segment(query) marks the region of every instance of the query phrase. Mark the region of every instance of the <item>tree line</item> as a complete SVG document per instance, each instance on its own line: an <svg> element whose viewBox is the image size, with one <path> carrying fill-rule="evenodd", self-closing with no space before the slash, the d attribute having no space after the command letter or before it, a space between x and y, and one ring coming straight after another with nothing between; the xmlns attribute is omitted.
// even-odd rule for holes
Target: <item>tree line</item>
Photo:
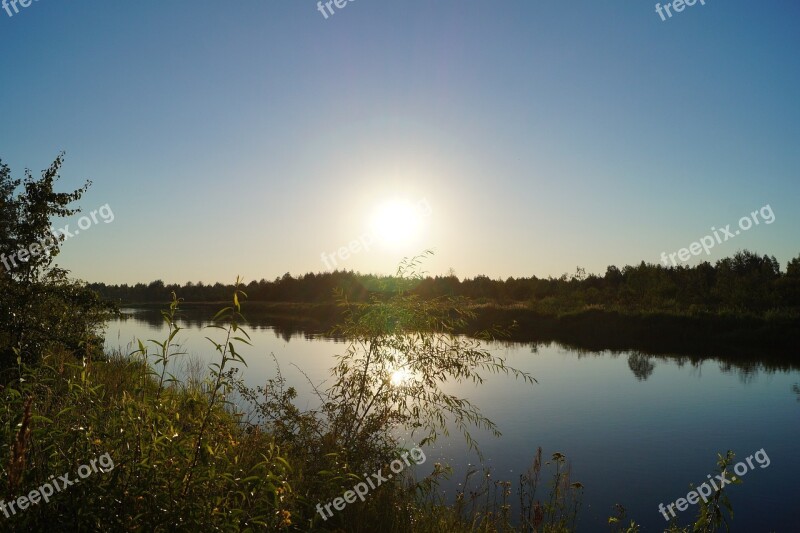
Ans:
<svg viewBox="0 0 800 533"><path fill-rule="evenodd" d="M643 311L652 310L678 312L764 312L776 309L794 309L800 307L800 255L789 262L784 272L775 257L742 250L713 264L706 262L691 266L668 267L643 262L621 268L609 266L603 275L589 274L580 266L574 274L547 278L529 277L494 279L484 276L461 279L454 275L420 277L409 291L424 298L445 297L467 297L478 303L505 305L524 304L542 311L561 312L591 308L619 309ZM331 303L336 301L335 290L340 290L351 301L368 301L371 295L394 292L403 280L394 276L381 276L350 271L335 271L322 273L309 273L296 277L288 273L273 280L252 281L244 287L250 302ZM208 284L199 283L169 284L157 279L149 284L119 285L92 283L87 286L106 299L120 304L168 302L172 291L188 302L219 302L232 292L234 286L222 283Z"/></svg>

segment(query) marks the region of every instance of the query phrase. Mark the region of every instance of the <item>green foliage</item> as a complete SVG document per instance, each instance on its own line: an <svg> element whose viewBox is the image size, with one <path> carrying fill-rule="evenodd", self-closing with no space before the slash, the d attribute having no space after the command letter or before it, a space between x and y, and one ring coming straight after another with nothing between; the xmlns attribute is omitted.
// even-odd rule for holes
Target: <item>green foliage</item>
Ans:
<svg viewBox="0 0 800 533"><path fill-rule="evenodd" d="M733 517L733 510L724 485L715 491L710 499L707 501L700 502L699 513L693 529L693 533L713 533L724 527L726 531L730 531L730 525L725 515L726 511L731 520ZM735 455L732 451L728 450L725 455L718 454L717 468L716 472L721 475L732 484L739 484L743 483L740 477L734 476L726 469L734 462Z"/></svg>
<svg viewBox="0 0 800 533"><path fill-rule="evenodd" d="M81 211L68 206L80 199L91 184L88 180L84 186L70 193L58 193L54 191L54 186L59 177L59 172L64 160L64 154L60 153L50 167L42 172L41 178L36 178L26 168L24 180L12 179L10 168L0 161L0 217L2 237L0 239L0 253L10 255L22 248L26 249L34 243L45 243L49 244L47 253L32 255L25 261L17 261L17 266L6 273L16 279L31 280L36 279L51 265L54 258L60 252L60 244L65 239L64 235L59 235L54 238L51 228L53 218L70 216ZM14 195L21 184L23 189L21 193Z"/></svg>
<svg viewBox="0 0 800 533"><path fill-rule="evenodd" d="M239 386L240 395L252 403L257 422L279 440L301 470L297 473L306 495L307 515L314 516L313 505L337 496L363 479L363 473L377 471L400 454L394 432L401 428L420 436L420 446L433 442L440 434L447 434L448 421L460 430L470 445L476 446L469 432L471 427L485 428L499 435L498 428L469 400L445 393L441 385L450 380L467 380L479 385L487 373L511 374L529 383L535 382L531 376L506 365L503 359L482 348L480 339L464 337L456 333L472 315L463 299L449 298L426 300L407 292L422 275L417 271L419 257L402 263L395 279L373 296L368 304L353 303L340 291L339 304L344 310L344 319L334 333L346 340L346 348L336 358L336 364L332 370L332 384L325 390L316 390L321 404L314 410L302 411L292 404L297 392L291 387L287 387L278 367L277 376L254 390ZM436 469L430 476L413 485L406 495L425 492L443 472ZM359 511L349 508L323 524L326 528L350 522ZM486 331L480 337L487 338L498 331ZM321 526L321 519L314 517L313 524Z"/></svg>
<svg viewBox="0 0 800 533"><path fill-rule="evenodd" d="M291 526L291 467L272 438L261 431L246 431L224 407L229 386L224 371L231 361L243 362L234 345L247 339L237 322L239 293L234 295L234 306L218 313L216 327L222 328L224 343L210 338L222 354L205 385L193 388L173 380L165 380L149 365L147 349L143 345L130 357L117 356L101 362L77 361L66 351L52 352L33 368L22 364L19 379L10 380L2 390L4 411L0 412L0 440L9 483L4 492L7 501L38 487L54 474L71 473L88 460L108 452L116 464L112 472L91 477L57 495L47 504L35 505L3 522L18 530L43 530L55 524L67 531L185 531L190 530L251 531L284 529ZM172 354L175 329L170 327L168 338L157 344L164 367ZM19 423L28 423L31 431L19 447ZM23 414L28 401L32 405L29 416ZM164 314L171 319L176 306Z"/></svg>
<svg viewBox="0 0 800 533"><path fill-rule="evenodd" d="M374 296L368 304L352 304L342 295L340 303L346 310L344 321L335 331L349 342L346 350L337 357L337 364L333 369L334 383L327 392L328 400L324 407L336 439L341 439L344 448L354 450L378 439L386 439L391 428L400 427L422 434L421 445L434 441L439 434L447 435L447 421L452 422L463 434L470 446L475 446L468 429L473 426L487 429L499 436L499 430L469 400L445 393L441 386L448 382L470 381L478 385L482 383L485 373L510 374L529 383L536 381L531 376L505 364L504 360L481 347L481 341L501 332L484 331L472 338L456 335L473 315L463 299L451 298L423 299L406 291L420 275L416 271L416 258L402 265L398 273L397 292L390 296Z"/></svg>
<svg viewBox="0 0 800 533"><path fill-rule="evenodd" d="M26 169L24 180L12 179L9 167L0 162L0 258L8 264L0 267L0 351L0 368L6 369L15 364L35 362L46 349L62 346L94 356L101 354L102 339L99 335L111 309L109 305L102 303L96 293L82 283L68 279L68 272L54 265L53 260L58 255L64 236L53 237L50 228L54 218L69 216L80 211L69 206L83 195L90 184L70 193L58 193L53 190L64 158L61 153L38 180ZM10 259L22 249L28 250L31 245L38 246L41 253L29 255L24 261L18 257Z"/></svg>

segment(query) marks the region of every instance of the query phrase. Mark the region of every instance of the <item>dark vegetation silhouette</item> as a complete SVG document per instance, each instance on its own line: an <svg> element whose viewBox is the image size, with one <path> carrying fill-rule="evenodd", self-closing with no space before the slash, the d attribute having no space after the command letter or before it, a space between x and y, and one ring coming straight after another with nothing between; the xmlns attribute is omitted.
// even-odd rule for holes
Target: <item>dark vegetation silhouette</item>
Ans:
<svg viewBox="0 0 800 533"><path fill-rule="evenodd" d="M102 303L97 293L81 282L70 279L66 270L59 268L54 262L64 238L62 234L54 238L51 229L53 218L70 216L81 211L69 206L79 200L91 183L87 181L84 186L70 193L58 193L54 189L64 157L62 152L38 179L27 169L23 179L14 179L8 166L0 162L0 256L5 262L0 269L0 369L18 360L31 361L49 347L55 345L86 352L98 352L102 346L102 338L97 334L109 316L112 306ZM29 249L33 243L46 243L47 249L40 245L38 253L10 260L21 249Z"/></svg>
<svg viewBox="0 0 800 533"><path fill-rule="evenodd" d="M783 272L775 258L745 250L713 263L704 262L695 266L666 267L647 263L621 268L609 266L603 276L588 274L580 267L574 275L543 279L534 277L493 280L485 276L461 280L455 276L422 276L407 292L421 298L465 297L476 314L462 332L498 325L511 326L508 339L527 342L558 342L574 348L590 350L639 350L655 354L669 353L719 355L789 355L800 340L800 256L791 260ZM248 305L253 321L263 320L282 331L318 333L329 329L342 318L334 301L334 289L340 289L352 302L366 302L396 288L399 280L392 276L367 275L346 271L311 273L295 278L288 273L272 281L251 281L245 289L251 297ZM232 285L194 283L165 285L161 280L147 284L123 285L89 284L104 298L119 305L162 304L173 291L184 295L188 302L201 303L217 302L233 289Z"/></svg>
<svg viewBox="0 0 800 533"><path fill-rule="evenodd" d="M460 280L457 276L425 276L409 291L424 298L464 296L478 303L506 305L524 304L538 310L555 313L582 310L588 307L610 310L630 311L703 312L750 314L762 314L776 309L800 309L800 256L791 260L782 272L776 258L744 250L714 263L704 262L694 266L667 267L643 262L635 266L609 266L603 275L588 274L580 267L573 276L565 274L558 278L511 278L495 280L482 276ZM379 276L348 271L320 272L295 277L288 273L274 280L252 281L244 287L254 302L334 303L334 289L342 289L351 301L368 301L371 295L390 289L396 281L392 276ZM222 283L206 284L201 283L167 284L158 280L148 284L116 285L93 283L88 285L107 299L126 304L168 301L172 291L183 294L187 302L222 302L234 287Z"/></svg>

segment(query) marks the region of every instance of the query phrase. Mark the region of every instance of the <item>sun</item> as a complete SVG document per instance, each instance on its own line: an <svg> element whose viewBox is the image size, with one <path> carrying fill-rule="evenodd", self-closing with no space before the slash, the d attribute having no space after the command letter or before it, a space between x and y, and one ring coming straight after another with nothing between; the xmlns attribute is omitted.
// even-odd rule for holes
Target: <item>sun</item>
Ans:
<svg viewBox="0 0 800 533"><path fill-rule="evenodd" d="M390 377L390 382L393 387L400 387L408 385L415 377L414 373L406 369L399 369L391 372Z"/></svg>
<svg viewBox="0 0 800 533"><path fill-rule="evenodd" d="M400 246L411 243L419 235L422 225L422 214L419 207L410 202L403 200L391 200L380 205L374 210L370 223L370 228L375 236L385 245L394 246Z"/></svg>

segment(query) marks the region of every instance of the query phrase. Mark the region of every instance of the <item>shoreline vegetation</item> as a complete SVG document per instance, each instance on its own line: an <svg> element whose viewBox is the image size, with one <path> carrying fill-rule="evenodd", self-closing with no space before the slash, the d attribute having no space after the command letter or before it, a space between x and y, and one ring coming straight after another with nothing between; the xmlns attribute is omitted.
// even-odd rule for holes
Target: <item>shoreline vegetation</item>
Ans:
<svg viewBox="0 0 800 533"><path fill-rule="evenodd" d="M744 358L766 356L790 356L800 344L800 317L792 313L776 314L767 317L744 314L734 314L642 312L628 313L622 311L593 308L561 314L548 313L518 305L501 306L490 304L479 304L468 307L477 315L458 333L467 334L496 325L508 326L507 335L502 340L548 344L554 342L570 348L588 351L638 351L654 355L718 356ZM292 302L247 302L246 307L251 325L275 328L279 333L291 335L301 333L328 334L341 315L335 304L308 304ZM190 323L206 309L218 306L218 302L186 302L181 304ZM157 310L161 306L149 302L120 305L124 307ZM203 324L204 319L197 319L197 325Z"/></svg>
<svg viewBox="0 0 800 533"><path fill-rule="evenodd" d="M651 354L720 355L728 357L789 356L800 342L800 256L790 261L783 272L775 258L745 250L711 264L673 267L642 263L620 269L610 265L602 277L578 268L576 274L544 279L534 277L493 280L485 276L462 280L454 275L416 278L408 281L396 276L378 276L338 271L294 277L288 273L272 281L253 281L243 287L249 297L247 308L252 317L270 317L277 326L304 332L325 333L341 319L341 309L336 306L334 292L338 287L350 302L364 303L375 297L379 301L399 288L426 301L452 297L475 314L458 333L468 334L496 325L507 329L506 341L554 343L589 351L616 350L636 350ZM233 289L232 285L193 283L166 285L159 280L147 284L123 285L89 284L104 300L118 305L151 308L164 305L172 291L186 299L182 306L187 309L220 304Z"/></svg>
<svg viewBox="0 0 800 533"><path fill-rule="evenodd" d="M497 340L550 344L555 342L570 348L588 351L622 351L633 350L655 355L717 356L743 358L764 356L789 357L800 343L800 318L795 312L773 313L768 316L740 313L715 314L706 312L684 313L629 311L594 307L562 313L543 311L523 304L503 305L485 303L467 306L475 315L458 333L467 335L496 326L506 327L506 334ZM341 318L343 312L336 304L284 302L247 302L246 311L251 324L258 327L273 327L281 335L306 334L328 334ZM219 306L219 302L183 302L181 306L189 320L197 318L198 325L203 323L203 311ZM124 308L157 310L164 306L150 302L136 302L118 305Z"/></svg>

